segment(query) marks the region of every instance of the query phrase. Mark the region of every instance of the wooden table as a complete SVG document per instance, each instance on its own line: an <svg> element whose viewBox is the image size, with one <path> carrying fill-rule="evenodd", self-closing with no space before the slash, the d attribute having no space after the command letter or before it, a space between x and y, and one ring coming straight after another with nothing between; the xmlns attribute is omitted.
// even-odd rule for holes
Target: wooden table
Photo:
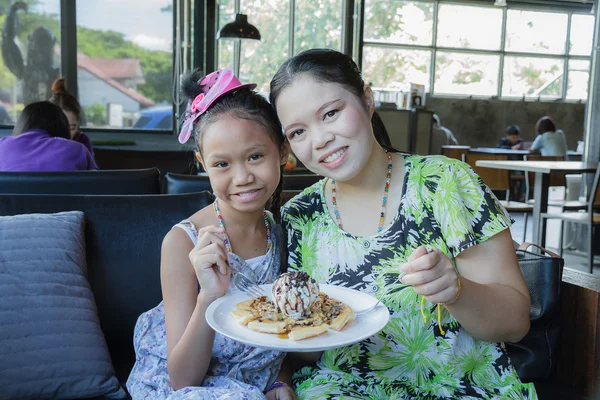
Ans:
<svg viewBox="0 0 600 400"><path fill-rule="evenodd" d="M478 160L475 165L482 167L529 172L534 172L535 176L534 197L535 201L533 213L533 243L540 243L540 238L545 236L545 229L540 230L540 214L547 212L548 202L548 194L550 179L550 173L557 172L578 174L581 173L595 172L597 168L597 164L593 163L586 163L574 161L518 161Z"/></svg>
<svg viewBox="0 0 600 400"><path fill-rule="evenodd" d="M499 155L507 155L520 156L522 159L522 156L528 155L531 153L527 150L518 150L498 148L484 147L479 147L477 148L473 148L469 149L469 152L474 153L488 154Z"/></svg>

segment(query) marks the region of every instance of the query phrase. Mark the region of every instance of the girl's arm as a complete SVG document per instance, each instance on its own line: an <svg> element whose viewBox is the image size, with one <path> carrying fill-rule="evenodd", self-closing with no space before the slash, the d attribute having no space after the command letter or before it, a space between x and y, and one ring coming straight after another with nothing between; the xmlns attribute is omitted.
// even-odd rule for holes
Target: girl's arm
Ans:
<svg viewBox="0 0 600 400"><path fill-rule="evenodd" d="M220 296L210 289L198 291L199 279L196 271L189 258L196 250L185 232L179 228L175 228L168 233L163 242L161 256L161 280L164 304L168 354L167 359L167 365L172 386L174 390L189 386L200 386L204 379L210 363L215 333L205 320L205 312L210 303ZM197 244L201 245L200 232ZM212 245L214 253L219 251Z"/></svg>
<svg viewBox="0 0 600 400"><path fill-rule="evenodd" d="M541 135L537 135L532 144L530 148L529 147L529 152L535 152L539 150L543 147L543 134L539 134Z"/></svg>
<svg viewBox="0 0 600 400"><path fill-rule="evenodd" d="M464 328L475 338L489 342L518 341L526 335L530 326L530 299L528 289L521 274L509 229L505 229L487 240L461 252L454 260L460 275L461 290L459 291L457 276L450 259L439 251L428 254L423 247L418 248L401 270L407 273L402 279L402 283L414 286L416 292L425 296L428 301L435 303L450 303L456 298L456 302L445 306Z"/></svg>

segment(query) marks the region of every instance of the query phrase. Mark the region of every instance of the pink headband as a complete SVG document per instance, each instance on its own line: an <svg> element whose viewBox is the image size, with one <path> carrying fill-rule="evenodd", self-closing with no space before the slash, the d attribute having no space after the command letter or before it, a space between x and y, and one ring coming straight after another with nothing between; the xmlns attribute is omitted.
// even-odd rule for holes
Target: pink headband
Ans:
<svg viewBox="0 0 600 400"><path fill-rule="evenodd" d="M242 84L229 67L211 73L203 78L199 83L202 87L203 92L198 95L188 106L187 112L179 134L179 142L183 144L188 141L192 133L195 124L200 116L205 113L208 108L219 98L226 94L238 89L243 88L253 89L257 84Z"/></svg>

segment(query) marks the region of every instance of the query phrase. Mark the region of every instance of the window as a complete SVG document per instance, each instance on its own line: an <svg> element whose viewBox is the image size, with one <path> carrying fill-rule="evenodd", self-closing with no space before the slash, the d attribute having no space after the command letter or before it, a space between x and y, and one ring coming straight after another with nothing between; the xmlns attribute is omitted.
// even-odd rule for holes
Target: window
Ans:
<svg viewBox="0 0 600 400"><path fill-rule="evenodd" d="M507 96L551 98L558 98L562 97L562 82L564 71L564 60L558 59L531 57L507 57L505 59L503 83L502 95Z"/></svg>
<svg viewBox="0 0 600 400"><path fill-rule="evenodd" d="M393 49L373 47L365 47L364 52L364 75L368 78L367 82L371 85L374 90L382 88L393 89L403 89L405 82L417 83L429 86L429 81L431 58L431 51L425 50L399 49Z"/></svg>
<svg viewBox="0 0 600 400"><path fill-rule="evenodd" d="M51 94L51 83L60 75L60 0L45 0L31 3L26 10L18 5L22 3L4 1L0 3L5 9L0 8L0 22L3 26L2 55L0 59L0 125L4 124L11 125L16 121L20 112L27 104L49 98Z"/></svg>
<svg viewBox="0 0 600 400"><path fill-rule="evenodd" d="M172 129L164 124L149 124L138 121L143 111L172 107L172 57L173 45L172 0L156 0L149 2L142 0L123 0L118 2L94 1L77 1L77 71L79 99L85 115L85 127L119 128L143 127L147 129Z"/></svg>
<svg viewBox="0 0 600 400"><path fill-rule="evenodd" d="M589 80L590 60L570 60L568 67L568 76L567 99L576 100L586 100L588 96L588 86Z"/></svg>
<svg viewBox="0 0 600 400"><path fill-rule="evenodd" d="M430 46L433 41L433 3L427 3L416 1L382 1L368 0L365 5L364 41L382 41L401 44L421 45Z"/></svg>
<svg viewBox="0 0 600 400"><path fill-rule="evenodd" d="M468 49L499 50L501 44L502 22L502 10L498 8L489 8L461 6L446 4L439 4L438 23L437 46L442 47L448 47Z"/></svg>
<svg viewBox="0 0 600 400"><path fill-rule="evenodd" d="M574 13L557 8L557 12L538 11L532 6L521 10L518 5L509 4L507 8L481 2L428 0L400 1L365 0L362 68L366 81L381 91L392 90L408 91L411 83L425 84L429 93L453 96L483 96L579 100L586 100L595 19L592 15Z"/></svg>
<svg viewBox="0 0 600 400"><path fill-rule="evenodd" d="M570 55L575 55L590 56L592 48L593 41L594 17L590 15L573 15L572 18L570 40Z"/></svg>
<svg viewBox="0 0 600 400"><path fill-rule="evenodd" d="M568 18L568 14L515 10L509 9L507 13L506 44L506 50L508 51L550 54L565 54L565 48Z"/></svg>
<svg viewBox="0 0 600 400"><path fill-rule="evenodd" d="M442 52L438 52L436 60L436 72L435 81L436 93L447 94L482 95L492 96L497 93L499 62L499 56L489 55L458 53Z"/></svg>
<svg viewBox="0 0 600 400"><path fill-rule="evenodd" d="M341 44L342 10L343 0L295 0L295 21L290 21L289 14L290 2L281 0L240 0L240 10L236 10L232 0L218 1L218 29L233 20L236 12L248 15L248 22L257 27L261 34L262 41L246 40L240 41L240 81L257 83L257 91L267 94L270 81L279 66L291 55L310 48L325 47L340 50ZM229 40L218 40L218 68L233 67L235 55L234 42ZM293 49L290 49L290 23L294 32Z"/></svg>

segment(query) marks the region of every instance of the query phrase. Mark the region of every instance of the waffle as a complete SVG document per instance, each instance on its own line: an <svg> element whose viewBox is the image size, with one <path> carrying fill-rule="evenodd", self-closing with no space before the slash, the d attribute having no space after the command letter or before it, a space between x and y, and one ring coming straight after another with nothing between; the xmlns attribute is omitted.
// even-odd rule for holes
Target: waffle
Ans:
<svg viewBox="0 0 600 400"><path fill-rule="evenodd" d="M274 303L265 296L238 303L230 313L239 323L246 326L250 329L259 332L279 335L279 337L287 337L293 341L302 340L324 334L330 328L340 332L348 323L354 320L355 316L351 308L343 303L320 292L317 299L310 307L310 314L301 319L297 320L288 317L279 311Z"/></svg>

